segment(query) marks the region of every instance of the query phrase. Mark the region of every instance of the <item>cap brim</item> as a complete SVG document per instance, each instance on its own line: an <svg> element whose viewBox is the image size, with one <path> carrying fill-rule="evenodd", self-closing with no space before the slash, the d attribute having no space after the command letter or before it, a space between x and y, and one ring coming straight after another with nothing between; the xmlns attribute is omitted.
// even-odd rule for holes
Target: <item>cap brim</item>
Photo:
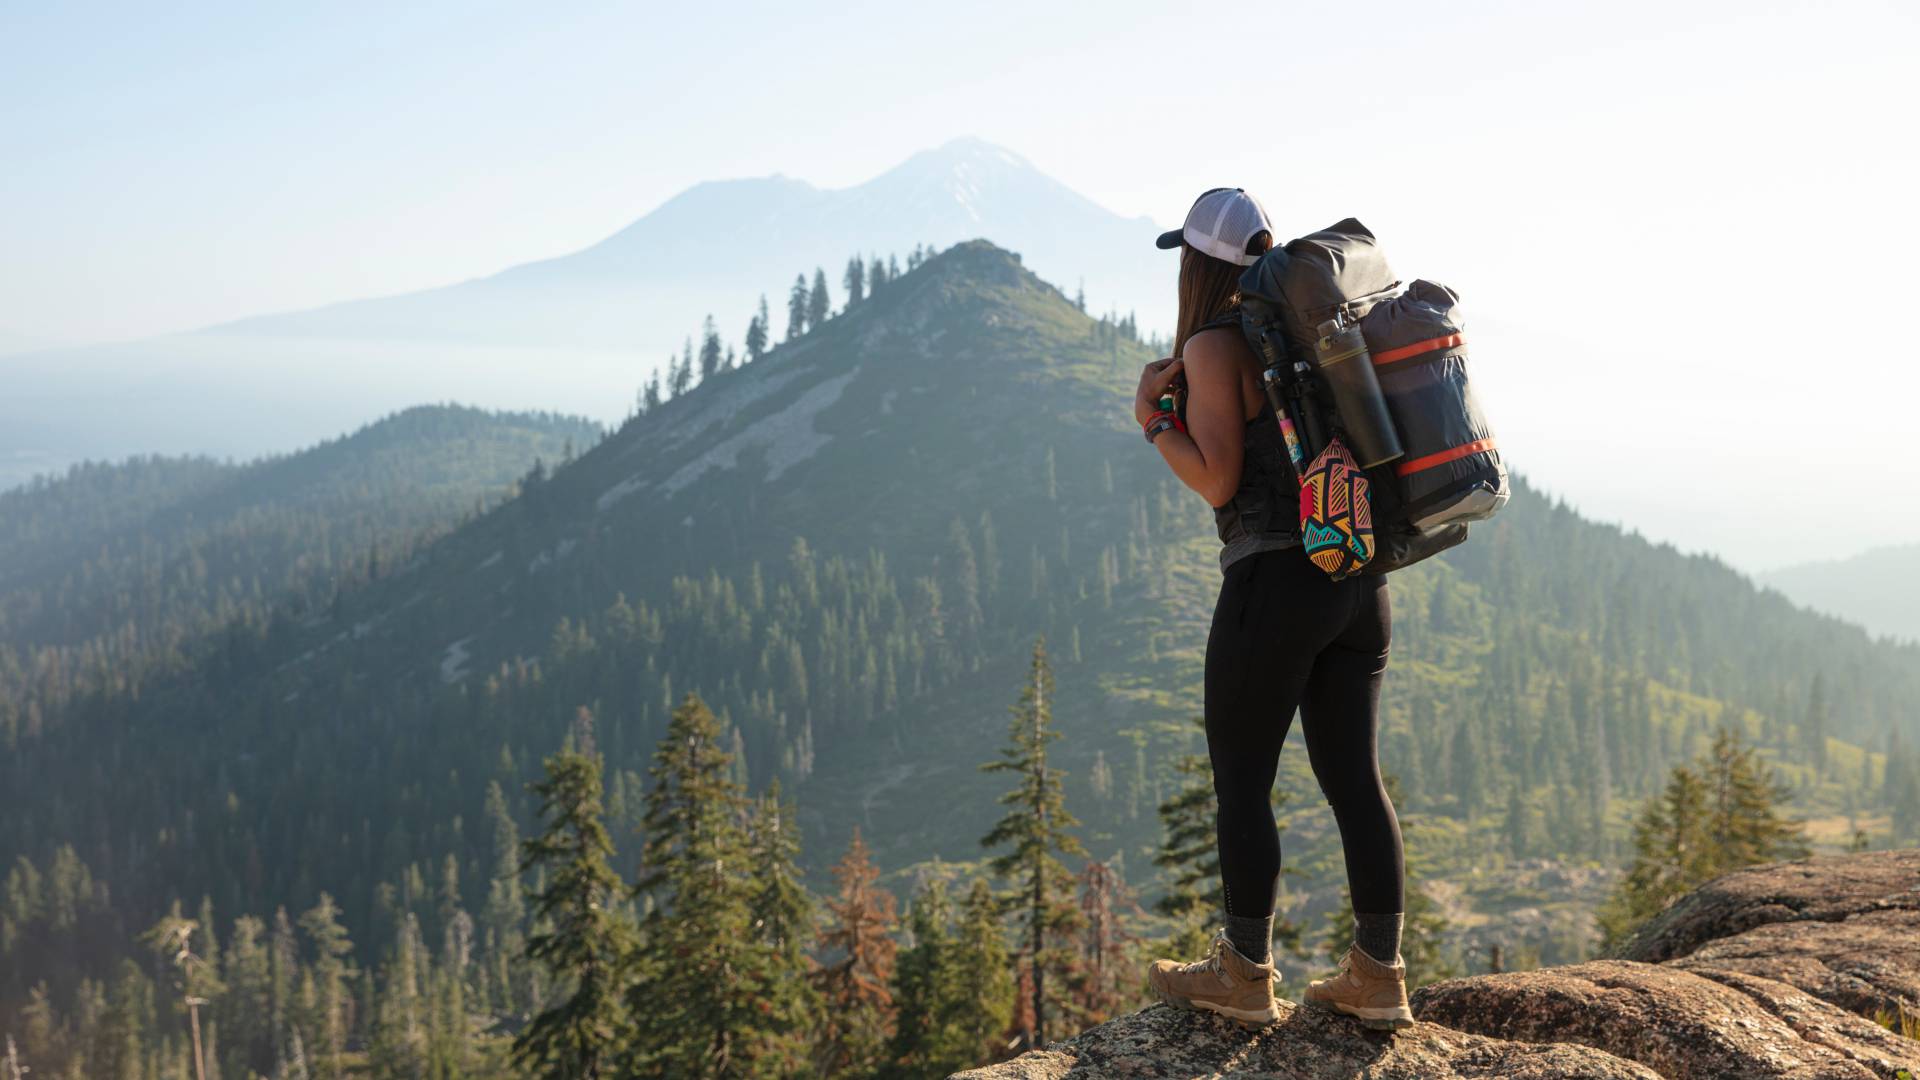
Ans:
<svg viewBox="0 0 1920 1080"><path fill-rule="evenodd" d="M1183 241L1183 228L1178 228L1161 233L1156 240L1156 247L1160 249L1172 249L1180 246Z"/></svg>

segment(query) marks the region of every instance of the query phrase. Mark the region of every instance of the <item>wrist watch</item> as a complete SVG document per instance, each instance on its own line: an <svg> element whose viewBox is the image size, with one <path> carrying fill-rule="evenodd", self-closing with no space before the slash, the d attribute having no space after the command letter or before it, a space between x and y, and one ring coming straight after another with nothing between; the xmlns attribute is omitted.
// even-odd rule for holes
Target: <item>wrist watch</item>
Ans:
<svg viewBox="0 0 1920 1080"><path fill-rule="evenodd" d="M1150 421L1144 429L1144 436L1150 444L1159 434L1176 427L1176 421L1171 415L1159 414Z"/></svg>

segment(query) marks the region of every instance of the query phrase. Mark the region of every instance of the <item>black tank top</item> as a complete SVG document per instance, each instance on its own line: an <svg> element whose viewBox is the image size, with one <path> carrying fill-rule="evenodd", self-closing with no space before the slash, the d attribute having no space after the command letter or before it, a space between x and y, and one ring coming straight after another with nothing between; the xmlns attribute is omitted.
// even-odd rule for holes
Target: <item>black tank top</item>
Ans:
<svg viewBox="0 0 1920 1080"><path fill-rule="evenodd" d="M1237 559L1262 551L1298 546L1298 486L1271 403L1263 401L1259 413L1244 423L1244 452L1239 484L1231 500L1213 509L1218 533L1223 545L1219 558L1222 572ZM1195 331L1224 327L1238 329L1238 308L1199 326Z"/></svg>

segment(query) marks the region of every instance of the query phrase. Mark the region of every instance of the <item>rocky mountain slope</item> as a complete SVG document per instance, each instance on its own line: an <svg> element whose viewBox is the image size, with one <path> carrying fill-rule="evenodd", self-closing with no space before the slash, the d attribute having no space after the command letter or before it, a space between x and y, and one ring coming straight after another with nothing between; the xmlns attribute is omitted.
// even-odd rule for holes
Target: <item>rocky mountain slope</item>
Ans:
<svg viewBox="0 0 1920 1080"><path fill-rule="evenodd" d="M1920 848L1770 863L1729 873L1689 892L1643 927L1618 958L1446 980L1417 988L1410 997L1418 1022L1398 1033L1375 1033L1346 1018L1286 1002L1280 1022L1254 1033L1212 1016L1157 1005L998 1065L957 1074L967 1080L1049 1080L1068 1076L1193 1077L1663 1077L1679 1080L1782 1078L1801 1080L1900 1080L1920 1072L1920 1042L1876 1023L1876 1014L1920 1011Z"/></svg>

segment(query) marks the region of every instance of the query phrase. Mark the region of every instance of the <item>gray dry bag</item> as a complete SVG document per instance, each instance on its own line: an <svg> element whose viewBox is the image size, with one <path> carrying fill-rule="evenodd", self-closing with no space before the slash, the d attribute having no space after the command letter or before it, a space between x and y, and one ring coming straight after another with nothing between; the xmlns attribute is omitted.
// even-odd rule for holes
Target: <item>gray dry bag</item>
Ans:
<svg viewBox="0 0 1920 1080"><path fill-rule="evenodd" d="M1491 517L1509 499L1508 471L1469 381L1464 328L1453 289L1421 279L1404 286L1395 278L1372 232L1353 218L1268 251L1240 279L1242 332L1263 363L1265 387L1277 414L1290 420L1289 455L1297 451L1296 472L1337 434L1367 468L1377 551L1361 572L1384 574L1464 541L1469 523Z"/></svg>

